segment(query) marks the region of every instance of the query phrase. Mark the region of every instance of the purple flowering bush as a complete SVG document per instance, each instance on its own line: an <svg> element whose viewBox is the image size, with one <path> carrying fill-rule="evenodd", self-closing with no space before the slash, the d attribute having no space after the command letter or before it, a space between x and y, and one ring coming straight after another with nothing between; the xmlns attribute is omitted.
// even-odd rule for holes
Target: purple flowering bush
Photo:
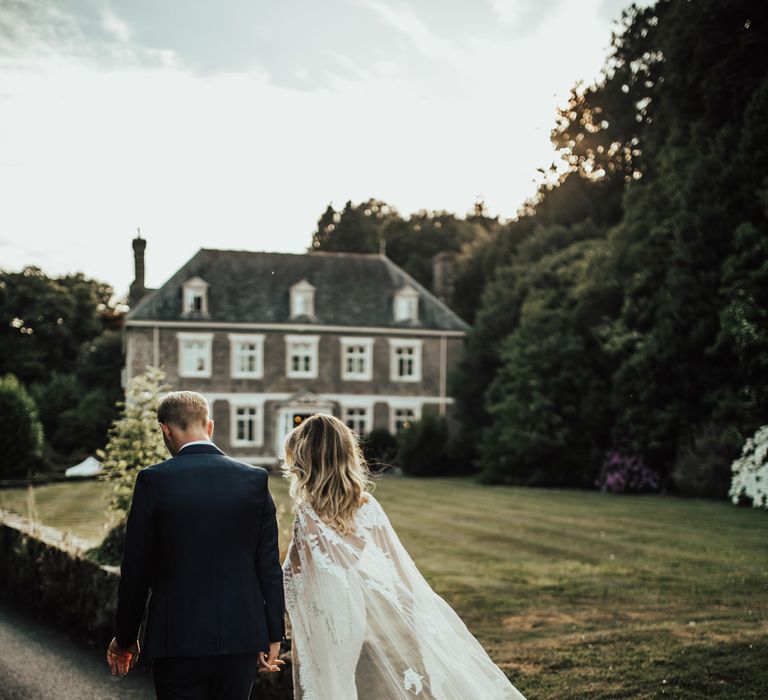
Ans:
<svg viewBox="0 0 768 700"><path fill-rule="evenodd" d="M642 493L659 491L660 481L659 474L644 464L641 457L624 455L616 450L609 450L606 454L602 465L600 474L595 483L602 492L621 493Z"/></svg>

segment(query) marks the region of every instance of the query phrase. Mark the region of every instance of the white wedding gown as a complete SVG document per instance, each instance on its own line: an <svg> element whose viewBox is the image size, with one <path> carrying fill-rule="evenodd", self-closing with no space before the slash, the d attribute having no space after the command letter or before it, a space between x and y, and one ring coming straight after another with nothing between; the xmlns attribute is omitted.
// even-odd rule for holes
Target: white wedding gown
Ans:
<svg viewBox="0 0 768 700"><path fill-rule="evenodd" d="M322 521L309 504L298 505L292 540L284 565L286 604L291 624L294 697L300 700L389 700L420 698L424 700L525 700L472 635L453 609L431 589L402 545L381 506L369 493L367 500L356 513L356 531L343 537Z"/></svg>

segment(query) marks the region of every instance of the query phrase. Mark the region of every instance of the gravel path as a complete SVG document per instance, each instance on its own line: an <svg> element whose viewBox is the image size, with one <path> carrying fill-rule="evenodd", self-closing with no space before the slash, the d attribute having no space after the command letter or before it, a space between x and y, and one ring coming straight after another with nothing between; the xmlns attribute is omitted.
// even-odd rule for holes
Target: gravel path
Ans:
<svg viewBox="0 0 768 700"><path fill-rule="evenodd" d="M30 611L4 599L0 599L0 700L101 700L150 699L155 698L149 671L137 667L125 678L112 677L104 659L104 650L93 648L57 629L49 626L37 619Z"/></svg>

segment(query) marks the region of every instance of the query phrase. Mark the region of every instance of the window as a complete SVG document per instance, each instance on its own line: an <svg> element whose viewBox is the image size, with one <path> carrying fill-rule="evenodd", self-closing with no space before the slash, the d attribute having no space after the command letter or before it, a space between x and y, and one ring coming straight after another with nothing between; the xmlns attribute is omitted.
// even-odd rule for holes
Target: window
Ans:
<svg viewBox="0 0 768 700"><path fill-rule="evenodd" d="M405 286L396 292L394 298L394 320L397 322L418 322L418 304L419 296L417 291L411 287Z"/></svg>
<svg viewBox="0 0 768 700"><path fill-rule="evenodd" d="M260 406L252 405L232 405L232 429L231 444L238 447L249 446L260 446L263 442L263 432L262 411Z"/></svg>
<svg viewBox="0 0 768 700"><path fill-rule="evenodd" d="M211 353L213 333L177 333L179 345L179 377L210 377L212 369L212 351Z"/></svg>
<svg viewBox="0 0 768 700"><path fill-rule="evenodd" d="M345 380L372 380L372 364L373 338L362 338L350 337L340 339L341 349L341 377Z"/></svg>
<svg viewBox="0 0 768 700"><path fill-rule="evenodd" d="M319 336L287 335L286 340L286 360L287 364L286 373L288 377L299 378L317 378Z"/></svg>
<svg viewBox="0 0 768 700"><path fill-rule="evenodd" d="M292 286L290 290L290 314L291 318L304 317L314 317L315 313L314 308L314 304L315 288L305 279Z"/></svg>
<svg viewBox="0 0 768 700"><path fill-rule="evenodd" d="M391 432L397 434L409 428L414 421L419 420L419 413L415 408L405 407L398 407L396 408L392 408L391 423Z"/></svg>
<svg viewBox="0 0 768 700"><path fill-rule="evenodd" d="M185 314L196 315L208 313L208 285L205 281L198 277L193 277L185 282L183 286L183 310Z"/></svg>
<svg viewBox="0 0 768 700"><path fill-rule="evenodd" d="M422 340L390 339L390 350L391 354L390 371L390 378L394 381L421 381L421 353Z"/></svg>
<svg viewBox="0 0 768 700"><path fill-rule="evenodd" d="M231 377L236 378L263 378L263 367L264 359L263 355L264 335L229 334L231 349Z"/></svg>
<svg viewBox="0 0 768 700"><path fill-rule="evenodd" d="M363 407L345 407L343 410L343 420L346 425L357 433L361 437L367 434L370 430L369 408Z"/></svg>

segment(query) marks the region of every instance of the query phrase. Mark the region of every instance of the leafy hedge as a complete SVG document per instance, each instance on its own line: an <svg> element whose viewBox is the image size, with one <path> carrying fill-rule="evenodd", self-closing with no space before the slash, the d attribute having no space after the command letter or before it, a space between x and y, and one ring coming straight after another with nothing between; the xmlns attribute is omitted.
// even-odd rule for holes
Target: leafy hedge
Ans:
<svg viewBox="0 0 768 700"><path fill-rule="evenodd" d="M45 614L46 619L92 641L106 644L112 637L118 578L116 572L5 523L0 523L0 590L3 594L27 604Z"/></svg>

